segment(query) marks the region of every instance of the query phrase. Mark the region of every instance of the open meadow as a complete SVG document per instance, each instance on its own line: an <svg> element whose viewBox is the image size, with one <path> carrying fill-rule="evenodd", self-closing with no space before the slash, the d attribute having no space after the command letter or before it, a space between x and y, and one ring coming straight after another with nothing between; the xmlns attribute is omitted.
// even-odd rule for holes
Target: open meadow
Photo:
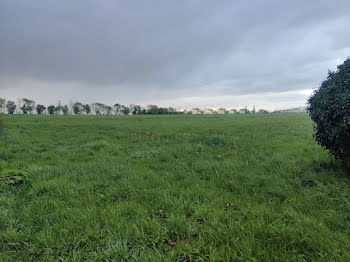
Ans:
<svg viewBox="0 0 350 262"><path fill-rule="evenodd" d="M23 170L29 175L27 181L13 185L0 182L0 261L243 261L350 261L350 177L340 163L314 142L312 124L308 114L235 115L96 116L2 115L5 129L0 139L0 173L9 170Z"/></svg>

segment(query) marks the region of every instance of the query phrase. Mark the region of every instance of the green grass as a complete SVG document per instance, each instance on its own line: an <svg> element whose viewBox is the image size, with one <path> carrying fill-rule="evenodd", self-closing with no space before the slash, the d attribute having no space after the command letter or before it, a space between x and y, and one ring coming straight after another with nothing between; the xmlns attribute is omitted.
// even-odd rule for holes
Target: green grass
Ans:
<svg viewBox="0 0 350 262"><path fill-rule="evenodd" d="M0 140L0 173L9 170L22 170L28 175L26 182L14 184L0 183L0 261L124 261L129 260L152 261L350 261L350 178L340 164L314 142L311 119L305 114L271 114L267 115L181 116L21 116L2 116L6 128Z"/></svg>

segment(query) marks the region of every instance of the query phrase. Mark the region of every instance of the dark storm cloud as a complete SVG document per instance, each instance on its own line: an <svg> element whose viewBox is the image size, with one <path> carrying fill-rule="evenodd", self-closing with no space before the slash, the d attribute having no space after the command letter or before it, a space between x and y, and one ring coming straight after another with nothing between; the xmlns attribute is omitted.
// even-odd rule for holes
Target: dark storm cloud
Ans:
<svg viewBox="0 0 350 262"><path fill-rule="evenodd" d="M177 1L107 1L78 0L74 1L43 0L39 1L0 0L0 89L9 89L19 81L30 79L47 83L47 88L54 88L59 83L78 83L80 92L86 87L92 95L107 87L111 90L123 91L125 97L136 97L135 91L144 91L160 99L171 96L188 97L196 95L209 96L213 94L228 95L288 91L314 88L325 75L328 69L345 59L350 53L350 38L348 32L350 21L350 2L340 0L335 2L318 0L303 1L299 0L289 1L193 1L189 0Z"/></svg>

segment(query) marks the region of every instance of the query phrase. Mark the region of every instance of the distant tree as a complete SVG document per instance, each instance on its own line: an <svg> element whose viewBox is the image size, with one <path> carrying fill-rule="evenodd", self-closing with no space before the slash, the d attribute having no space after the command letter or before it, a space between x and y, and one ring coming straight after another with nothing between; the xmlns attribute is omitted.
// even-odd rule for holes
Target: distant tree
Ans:
<svg viewBox="0 0 350 262"><path fill-rule="evenodd" d="M46 109L46 107L44 105L38 104L36 106L37 115L38 113L39 115L43 113Z"/></svg>
<svg viewBox="0 0 350 262"><path fill-rule="evenodd" d="M229 112L224 108L219 108L218 111L219 114L226 114Z"/></svg>
<svg viewBox="0 0 350 262"><path fill-rule="evenodd" d="M121 112L123 115L127 115L131 112L130 111L129 107L122 105L121 108Z"/></svg>
<svg viewBox="0 0 350 262"><path fill-rule="evenodd" d="M15 102L13 101L7 101L6 107L7 109L8 114L14 114L16 110L16 106L17 107Z"/></svg>
<svg viewBox="0 0 350 262"><path fill-rule="evenodd" d="M135 108L135 105L134 104L130 104L129 107L129 109L132 115L135 115L137 112Z"/></svg>
<svg viewBox="0 0 350 262"><path fill-rule="evenodd" d="M92 114L96 114L96 113L95 110L96 112L95 107L95 103L91 103L90 105L91 111Z"/></svg>
<svg viewBox="0 0 350 262"><path fill-rule="evenodd" d="M142 110L141 106L140 105L136 105L134 110L136 113L137 114L141 114Z"/></svg>
<svg viewBox="0 0 350 262"><path fill-rule="evenodd" d="M144 115L147 114L147 109L143 107L142 109L141 107L141 112L139 113Z"/></svg>
<svg viewBox="0 0 350 262"><path fill-rule="evenodd" d="M107 115L111 115L113 111L113 108L110 106L105 106L105 114Z"/></svg>
<svg viewBox="0 0 350 262"><path fill-rule="evenodd" d="M83 110L88 116L91 112L91 108L89 104L85 104L84 106L83 104Z"/></svg>
<svg viewBox="0 0 350 262"><path fill-rule="evenodd" d="M147 113L150 114L158 114L159 112L159 107L155 105L148 105L147 108Z"/></svg>
<svg viewBox="0 0 350 262"><path fill-rule="evenodd" d="M254 105L253 108L252 113L255 114L256 113L256 109Z"/></svg>
<svg viewBox="0 0 350 262"><path fill-rule="evenodd" d="M172 107L169 107L168 110L169 113L172 114L177 113L177 112L176 108Z"/></svg>
<svg viewBox="0 0 350 262"><path fill-rule="evenodd" d="M57 114L61 114L62 110L63 112L63 107L60 100L59 102L58 100L58 104L55 108L55 113Z"/></svg>
<svg viewBox="0 0 350 262"><path fill-rule="evenodd" d="M0 114L3 113L5 113L6 107L6 100L2 98L0 98Z"/></svg>
<svg viewBox="0 0 350 262"><path fill-rule="evenodd" d="M249 114L250 112L248 108L247 110L247 106L244 108L239 110L239 113L244 114Z"/></svg>
<svg viewBox="0 0 350 262"><path fill-rule="evenodd" d="M75 102L73 105L73 113L76 115L78 115L82 113L83 109L83 104L79 102Z"/></svg>
<svg viewBox="0 0 350 262"><path fill-rule="evenodd" d="M169 112L168 108L162 107L161 106L158 110L158 114L168 114Z"/></svg>
<svg viewBox="0 0 350 262"><path fill-rule="evenodd" d="M105 104L101 103L93 103L93 107L96 115L103 115L107 114L107 106Z"/></svg>
<svg viewBox="0 0 350 262"><path fill-rule="evenodd" d="M130 111L133 115L140 114L141 114L142 108L141 110L141 106L132 104L129 106Z"/></svg>
<svg viewBox="0 0 350 262"><path fill-rule="evenodd" d="M119 115L121 111L121 105L117 103L114 105L113 106L113 107L115 115Z"/></svg>
<svg viewBox="0 0 350 262"><path fill-rule="evenodd" d="M261 109L256 113L263 114L265 114L269 113L267 110Z"/></svg>
<svg viewBox="0 0 350 262"><path fill-rule="evenodd" d="M55 109L57 108L53 105L51 105L47 107L48 112L50 115L54 115L55 113Z"/></svg>
<svg viewBox="0 0 350 262"><path fill-rule="evenodd" d="M35 103L34 101L29 99L23 98L22 100L23 104L21 108L21 109L24 115L25 114L32 114L32 110L33 111L35 107Z"/></svg>
<svg viewBox="0 0 350 262"><path fill-rule="evenodd" d="M62 109L63 115L68 115L69 113L69 109L67 105L63 106Z"/></svg>
<svg viewBox="0 0 350 262"><path fill-rule="evenodd" d="M205 112L199 108L193 108L190 110L191 114L202 114Z"/></svg>
<svg viewBox="0 0 350 262"><path fill-rule="evenodd" d="M206 108L208 109L205 109L204 114L214 114L214 110L210 108Z"/></svg>
<svg viewBox="0 0 350 262"><path fill-rule="evenodd" d="M101 104L99 103L93 103L93 107L96 115L101 115L103 114L102 110L104 109L101 108Z"/></svg>
<svg viewBox="0 0 350 262"><path fill-rule="evenodd" d="M24 102L27 106L28 111L31 115L34 110L35 108L35 102L33 100L27 99L22 100L24 101Z"/></svg>
<svg viewBox="0 0 350 262"><path fill-rule="evenodd" d="M21 108L23 114L28 114L28 110L26 106L24 104Z"/></svg>

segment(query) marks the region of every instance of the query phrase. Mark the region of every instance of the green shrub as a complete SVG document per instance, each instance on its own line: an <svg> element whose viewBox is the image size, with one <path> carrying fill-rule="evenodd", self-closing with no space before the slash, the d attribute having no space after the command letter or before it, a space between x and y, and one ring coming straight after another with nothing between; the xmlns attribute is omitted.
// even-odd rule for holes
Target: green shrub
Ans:
<svg viewBox="0 0 350 262"><path fill-rule="evenodd" d="M329 71L327 78L308 100L308 111L311 118L314 121L315 139L322 147L326 149L338 159L342 160L349 165L350 163L350 57L341 65L339 65L336 72Z"/></svg>
<svg viewBox="0 0 350 262"><path fill-rule="evenodd" d="M26 182L28 179L28 175L26 172L19 170L2 170L0 173L0 183L4 183L10 185L20 184Z"/></svg>

